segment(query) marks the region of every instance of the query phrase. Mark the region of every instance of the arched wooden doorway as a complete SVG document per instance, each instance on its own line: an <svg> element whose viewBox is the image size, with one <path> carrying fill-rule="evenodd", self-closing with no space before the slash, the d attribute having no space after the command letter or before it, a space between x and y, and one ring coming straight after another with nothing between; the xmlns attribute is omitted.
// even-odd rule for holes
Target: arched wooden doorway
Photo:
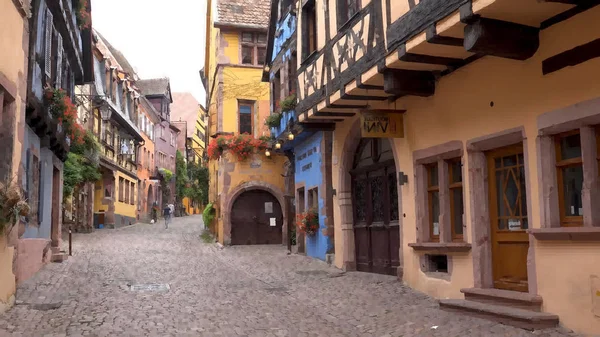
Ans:
<svg viewBox="0 0 600 337"><path fill-rule="evenodd" d="M283 214L280 203L274 195L264 190L255 189L243 192L234 201L231 211L231 245L270 244L282 244L282 238Z"/></svg>
<svg viewBox="0 0 600 337"><path fill-rule="evenodd" d="M399 256L400 238L399 226L400 218L398 203L398 187L395 163L390 141L386 139L365 139L361 140L355 154L353 166L351 171L352 183L353 224L355 243L356 267L358 271L395 275L400 264Z"/></svg>

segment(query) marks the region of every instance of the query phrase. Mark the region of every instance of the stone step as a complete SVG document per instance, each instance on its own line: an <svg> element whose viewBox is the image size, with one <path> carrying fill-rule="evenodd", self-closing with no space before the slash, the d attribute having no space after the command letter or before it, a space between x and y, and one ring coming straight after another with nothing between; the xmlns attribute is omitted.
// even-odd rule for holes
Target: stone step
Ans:
<svg viewBox="0 0 600 337"><path fill-rule="evenodd" d="M68 256L66 253L62 252L58 253L52 254L51 258L51 262L56 263L61 263L67 260Z"/></svg>
<svg viewBox="0 0 600 337"><path fill-rule="evenodd" d="M444 310L464 313L469 315L494 321L500 323L513 326L524 329L531 330L550 328L556 327L559 322L559 317L553 314L537 312L505 306L484 303L466 300L453 299L439 301L440 308Z"/></svg>
<svg viewBox="0 0 600 337"><path fill-rule="evenodd" d="M466 300L490 304L508 306L510 307L541 312L542 301L542 297L540 296L522 292L504 290L498 289L465 288L460 290L464 295Z"/></svg>

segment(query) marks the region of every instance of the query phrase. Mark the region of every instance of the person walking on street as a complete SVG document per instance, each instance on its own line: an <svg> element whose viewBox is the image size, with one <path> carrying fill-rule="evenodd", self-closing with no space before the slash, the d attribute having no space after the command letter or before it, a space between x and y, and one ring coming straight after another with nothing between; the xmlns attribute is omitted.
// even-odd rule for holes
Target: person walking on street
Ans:
<svg viewBox="0 0 600 337"><path fill-rule="evenodd" d="M171 220L175 215L175 208L173 204L171 203L169 203L168 206L170 208L170 212Z"/></svg>
<svg viewBox="0 0 600 337"><path fill-rule="evenodd" d="M168 229L169 221L170 223L171 213L171 208L168 206L170 205L165 205L164 210L163 208L163 213L165 221L165 229Z"/></svg>

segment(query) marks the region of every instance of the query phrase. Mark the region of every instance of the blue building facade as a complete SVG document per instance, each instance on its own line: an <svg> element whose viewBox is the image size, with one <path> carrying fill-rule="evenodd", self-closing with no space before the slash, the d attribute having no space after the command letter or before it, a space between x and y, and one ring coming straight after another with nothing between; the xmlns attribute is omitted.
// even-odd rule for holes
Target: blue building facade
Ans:
<svg viewBox="0 0 600 337"><path fill-rule="evenodd" d="M288 158L288 175L290 180L286 188L286 194L294 199L294 214L289 214L288 218L296 219L297 215L313 209L318 210L320 229L313 235L306 235L296 232L297 252L323 260L327 260L327 254L333 254L333 224L331 176L332 131L321 131L298 122L298 111L279 111L280 102L295 95L297 88L297 79L296 72L298 65L296 54L297 1L281 0L272 2L272 6L265 66L262 80L271 84L271 114L281 114L280 124L270 129L273 140L273 152L286 154Z"/></svg>
<svg viewBox="0 0 600 337"><path fill-rule="evenodd" d="M328 184L328 179L327 171L331 170L331 166L327 166L328 159L327 156L331 157L331 149L330 134L321 131L312 134L304 141L294 145L295 161L295 167L296 211L298 214L313 209L317 209L319 214L319 229L315 235L305 236L306 255L323 260L326 260L326 254L331 253L333 249L333 238L328 234L327 227L332 222L331 215L327 211L331 209L329 192L331 184Z"/></svg>

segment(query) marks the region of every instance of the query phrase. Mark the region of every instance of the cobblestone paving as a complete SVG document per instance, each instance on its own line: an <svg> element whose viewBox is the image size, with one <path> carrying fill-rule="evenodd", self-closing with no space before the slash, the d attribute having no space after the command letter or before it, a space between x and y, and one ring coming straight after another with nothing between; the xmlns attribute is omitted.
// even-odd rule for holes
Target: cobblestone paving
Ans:
<svg viewBox="0 0 600 337"><path fill-rule="evenodd" d="M285 249L279 246L236 247L220 249L215 245L203 243L200 237L201 217L176 218L168 231L159 224L141 224L117 230L102 230L92 234L74 235L74 255L62 264L49 264L34 277L19 286L16 306L7 313L0 315L0 336L54 337L65 336L301 336L372 336L376 337L441 336L577 336L562 329L529 332L479 319L439 310L435 301L402 285L392 277L359 273L342 273L320 261L297 255L287 255ZM138 284L169 284L171 290L146 292L131 291L129 286Z"/></svg>

